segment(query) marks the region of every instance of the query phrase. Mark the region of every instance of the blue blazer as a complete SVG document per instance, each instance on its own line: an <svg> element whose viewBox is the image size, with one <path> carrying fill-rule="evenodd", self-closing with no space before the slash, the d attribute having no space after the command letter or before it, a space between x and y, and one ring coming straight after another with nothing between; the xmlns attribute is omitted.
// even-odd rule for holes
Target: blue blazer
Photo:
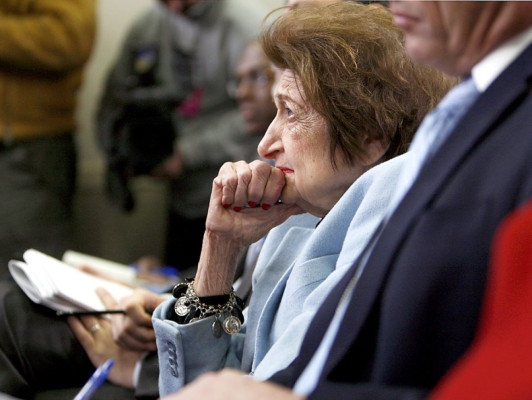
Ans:
<svg viewBox="0 0 532 400"><path fill-rule="evenodd" d="M156 309L153 319L156 334L160 368L159 387L161 396L174 392L203 373L227 367L237 368L255 375L258 379L267 379L273 374L289 365L296 356L308 325L317 310L329 292L341 278L352 263L351 257L346 260L341 254L343 246L348 246L350 256L355 252L362 250L375 228L383 217L404 159L405 155L372 168L355 182L322 221L309 214L293 216L269 233L261 250L253 277L253 295L245 314L245 323L240 334L230 336L225 334L219 339L213 337L211 327L214 317L186 325L179 325L165 317L173 312L174 299L170 299Z"/></svg>
<svg viewBox="0 0 532 400"><path fill-rule="evenodd" d="M421 398L430 390L471 343L476 327L486 279L490 246L495 229L509 212L532 196L532 46L530 46L490 85L461 120L449 138L427 163L384 229L372 252L348 306L347 311L312 399L338 398L347 399ZM306 365L320 342L344 288L356 270L356 262L318 311L301 348L301 354L290 367L276 375L273 380L292 386Z"/></svg>

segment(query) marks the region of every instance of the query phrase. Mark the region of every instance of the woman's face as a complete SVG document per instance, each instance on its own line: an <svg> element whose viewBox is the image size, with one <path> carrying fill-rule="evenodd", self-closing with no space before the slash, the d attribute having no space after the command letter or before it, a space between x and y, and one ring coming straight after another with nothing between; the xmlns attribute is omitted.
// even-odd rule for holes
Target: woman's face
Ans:
<svg viewBox="0 0 532 400"><path fill-rule="evenodd" d="M307 103L302 92L301 85L297 85L297 77L289 70L282 70L273 92L277 113L275 118L270 125L258 147L258 152L262 157L275 160L275 167L279 168L285 175L286 185L282 192L281 199L284 203L291 204L295 203L306 211L321 217L326 215L347 189L367 169L361 164L347 165L338 152L335 157L337 168L333 169L330 154L330 140L327 124L324 118Z"/></svg>

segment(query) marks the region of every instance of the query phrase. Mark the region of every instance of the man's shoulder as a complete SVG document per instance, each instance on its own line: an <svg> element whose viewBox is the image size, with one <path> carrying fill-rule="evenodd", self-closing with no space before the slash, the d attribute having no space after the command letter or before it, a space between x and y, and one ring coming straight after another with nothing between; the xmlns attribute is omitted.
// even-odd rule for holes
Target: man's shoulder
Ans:
<svg viewBox="0 0 532 400"><path fill-rule="evenodd" d="M165 22L170 20L166 14L166 10L161 6L154 4L136 17L131 24L128 33L129 40L151 37L155 39Z"/></svg>

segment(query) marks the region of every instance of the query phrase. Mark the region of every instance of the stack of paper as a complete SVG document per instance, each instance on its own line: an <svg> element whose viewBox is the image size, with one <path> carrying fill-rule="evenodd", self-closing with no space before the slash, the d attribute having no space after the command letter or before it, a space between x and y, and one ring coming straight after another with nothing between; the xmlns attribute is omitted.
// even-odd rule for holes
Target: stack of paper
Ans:
<svg viewBox="0 0 532 400"><path fill-rule="evenodd" d="M100 310L106 309L96 293L97 287L103 287L117 300L132 293L132 289L127 286L97 277L81 271L65 263L34 249L28 249L23 256L24 261L10 260L8 267L15 281L31 300L57 311Z"/></svg>

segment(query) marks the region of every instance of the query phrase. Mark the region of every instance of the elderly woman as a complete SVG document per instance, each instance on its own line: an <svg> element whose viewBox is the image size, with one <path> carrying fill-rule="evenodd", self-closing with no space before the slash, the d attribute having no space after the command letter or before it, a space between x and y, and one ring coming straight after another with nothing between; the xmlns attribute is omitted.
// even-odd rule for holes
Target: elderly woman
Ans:
<svg viewBox="0 0 532 400"><path fill-rule="evenodd" d="M288 365L296 355L310 318L344 270L358 254L385 213L403 156L388 160L403 152L422 118L451 86L450 81L432 70L413 64L404 53L401 32L393 25L391 15L386 8L343 2L322 8L301 8L281 15L262 33L261 42L264 50L279 72L274 94L277 114L258 147L260 156L274 161L275 166L260 161L224 164L213 185L202 251L195 279L176 286L174 296L156 309L153 320L159 354L161 396L173 392L203 373L225 367L238 368L263 380ZM253 278L254 292L249 305L242 316L240 303L231 290L237 256L243 248L267 234Z"/></svg>

